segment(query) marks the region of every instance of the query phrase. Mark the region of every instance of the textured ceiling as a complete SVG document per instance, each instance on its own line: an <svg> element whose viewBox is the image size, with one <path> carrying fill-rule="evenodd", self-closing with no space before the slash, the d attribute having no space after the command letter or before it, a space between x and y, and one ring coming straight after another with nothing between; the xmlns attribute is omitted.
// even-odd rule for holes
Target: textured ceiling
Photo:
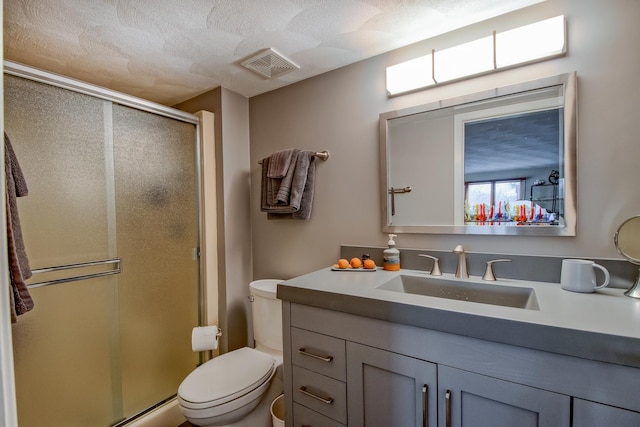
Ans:
<svg viewBox="0 0 640 427"><path fill-rule="evenodd" d="M172 105L219 86L250 97L467 25L539 2L544 0L4 0L4 53L6 59L167 105ZM270 81L241 67L239 63L265 48L273 48L301 68Z"/></svg>

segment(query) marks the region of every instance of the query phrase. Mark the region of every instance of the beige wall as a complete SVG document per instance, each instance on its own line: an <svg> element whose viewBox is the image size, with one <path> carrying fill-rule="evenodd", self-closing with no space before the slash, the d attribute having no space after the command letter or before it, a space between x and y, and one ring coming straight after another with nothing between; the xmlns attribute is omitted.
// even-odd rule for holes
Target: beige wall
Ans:
<svg viewBox="0 0 640 427"><path fill-rule="evenodd" d="M251 244L251 232L249 212L249 140L248 99L223 88L217 88L174 107L190 112L205 110L215 113L216 163L216 177L218 200L217 224L218 246L218 308L219 324L224 334L220 343L220 351L225 352L247 345L248 324L249 320L248 307L249 283L252 279Z"/></svg>
<svg viewBox="0 0 640 427"><path fill-rule="evenodd" d="M469 251L523 254L619 258L611 238L619 224L629 216L640 214L640 169L637 164L640 154L638 113L640 109L640 51L637 46L640 36L637 19L640 15L640 2L633 0L615 0L608 2L597 0L549 0L532 7L350 66L250 99L251 221L255 278L277 277L288 278L330 265L338 258L340 244L385 246L387 238L381 231L381 216L379 192L378 115L383 112L430 102L490 88L572 71L578 72L578 220L576 237L513 237L499 236L401 235L396 239L400 248L449 249L460 243ZM432 48L441 49L463 42L493 29L501 30L564 13L568 22L568 53L565 57L389 99L385 93L385 67L425 53ZM275 151L291 147L331 151L331 159L318 163L313 212L310 221L267 221L265 213L259 212L260 170L257 161Z"/></svg>

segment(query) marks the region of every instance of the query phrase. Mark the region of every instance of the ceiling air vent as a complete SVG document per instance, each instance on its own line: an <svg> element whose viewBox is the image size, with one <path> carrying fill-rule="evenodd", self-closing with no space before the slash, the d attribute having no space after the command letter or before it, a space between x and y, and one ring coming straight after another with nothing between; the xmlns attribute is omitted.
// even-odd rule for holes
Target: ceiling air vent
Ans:
<svg viewBox="0 0 640 427"><path fill-rule="evenodd" d="M241 62L241 65L268 79L276 78L292 71L300 69L301 68L285 58L273 50L268 48Z"/></svg>

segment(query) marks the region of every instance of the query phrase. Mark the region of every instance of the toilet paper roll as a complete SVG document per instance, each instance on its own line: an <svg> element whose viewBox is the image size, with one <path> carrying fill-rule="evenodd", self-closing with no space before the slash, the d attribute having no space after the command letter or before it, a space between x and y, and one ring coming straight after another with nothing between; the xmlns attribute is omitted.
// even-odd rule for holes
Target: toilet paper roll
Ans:
<svg viewBox="0 0 640 427"><path fill-rule="evenodd" d="M216 350L218 347L218 342L219 338L222 334L218 327L215 324L210 326L196 327L192 329L192 350L195 352L210 350Z"/></svg>

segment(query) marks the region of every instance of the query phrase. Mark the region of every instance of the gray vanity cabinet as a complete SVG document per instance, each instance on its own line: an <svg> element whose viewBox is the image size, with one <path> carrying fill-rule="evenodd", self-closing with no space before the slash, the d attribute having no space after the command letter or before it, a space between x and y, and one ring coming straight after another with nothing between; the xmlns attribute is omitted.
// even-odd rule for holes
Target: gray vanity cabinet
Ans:
<svg viewBox="0 0 640 427"><path fill-rule="evenodd" d="M438 427L544 427L570 427L570 396L563 395L446 366L438 365L438 391L440 420Z"/></svg>
<svg viewBox="0 0 640 427"><path fill-rule="evenodd" d="M436 426L437 420L437 365L418 359L387 351L347 341L347 382L349 395L348 404L348 426L382 427L395 426Z"/></svg>
<svg viewBox="0 0 640 427"><path fill-rule="evenodd" d="M640 412L637 412L575 398L573 404L573 422L572 427L600 427L604 426L627 427L636 427L640 426Z"/></svg>
<svg viewBox="0 0 640 427"><path fill-rule="evenodd" d="M640 369L509 345L386 321L283 300L285 394L287 427L324 427L346 425L353 427L399 426L462 427L640 427L640 402L637 397Z"/></svg>

